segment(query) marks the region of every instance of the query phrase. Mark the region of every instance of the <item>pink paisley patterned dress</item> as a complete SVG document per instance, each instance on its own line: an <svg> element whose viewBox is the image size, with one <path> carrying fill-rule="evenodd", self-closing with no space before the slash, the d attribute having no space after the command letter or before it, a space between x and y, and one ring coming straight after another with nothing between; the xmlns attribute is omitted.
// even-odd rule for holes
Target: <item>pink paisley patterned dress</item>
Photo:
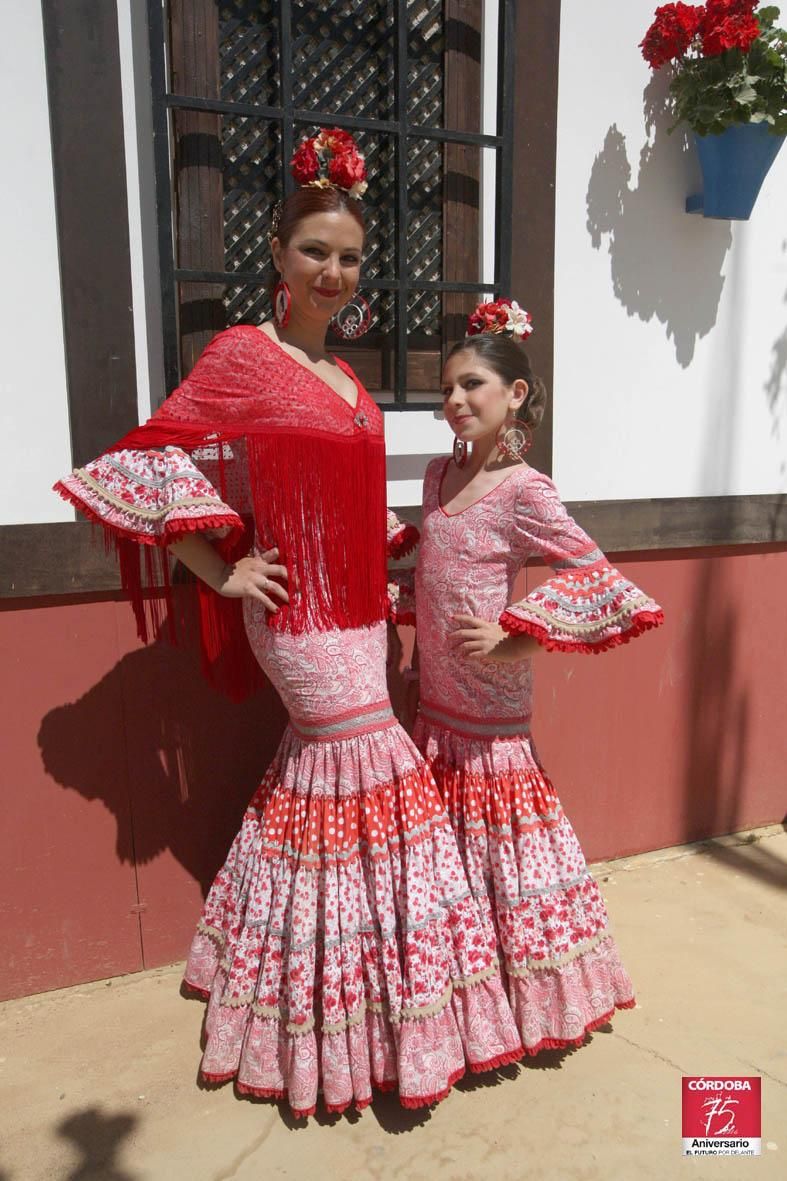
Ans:
<svg viewBox="0 0 787 1181"><path fill-rule="evenodd" d="M213 538L252 511L257 550L278 544L283 562L320 560L320 514L333 511L317 480L352 480L350 457L372 447L381 460L364 498L383 507L370 539L371 553L379 555L382 610L361 627L314 623L304 605L298 626L274 626L257 600L244 601L245 632L258 662L279 692L291 717L276 755L250 803L233 845L207 896L185 970L185 982L208 1000L201 1077L212 1082L234 1080L239 1093L286 1099L297 1116L312 1114L320 1091L328 1111L369 1104L374 1089L397 1089L403 1106L418 1107L441 1099L465 1070L482 1071L516 1059L525 1053L500 980L494 941L467 880L447 813L426 762L393 716L386 683L385 551L401 551L407 529L384 509L383 415L361 385L354 408L255 328L231 329L215 338L179 391L188 413L206 389L212 398L233 389L234 406L272 421L275 445L264 460L256 503L243 483L243 440L217 447L114 450L64 478L57 489L92 519L145 546L160 545L204 527ZM308 514L308 544L267 515L288 479L291 503ZM329 605L352 580L370 577L361 553L329 587L322 567L316 591ZM222 496L208 477L221 467L230 471ZM274 481L274 465L284 453L286 470ZM304 444L304 421L320 424ZM310 571L301 566L301 586Z"/></svg>
<svg viewBox="0 0 787 1181"><path fill-rule="evenodd" d="M530 732L532 692L531 659L508 664L463 659L447 643L457 613L498 620L511 633L532 634L546 647L571 651L602 651L662 622L659 607L615 570L566 512L550 479L528 467L515 468L492 492L457 514L448 515L440 505L440 488L448 461L439 458L430 464L425 477L422 534L415 579L421 696L414 738L432 769L449 813L471 887L498 952L511 1008L526 1052L581 1044L588 1032L608 1020L615 1009L634 1006L633 989L609 930L606 910L597 885L587 868L578 840L540 763ZM529 558L543 558L557 573L520 603L510 605L515 576Z"/></svg>

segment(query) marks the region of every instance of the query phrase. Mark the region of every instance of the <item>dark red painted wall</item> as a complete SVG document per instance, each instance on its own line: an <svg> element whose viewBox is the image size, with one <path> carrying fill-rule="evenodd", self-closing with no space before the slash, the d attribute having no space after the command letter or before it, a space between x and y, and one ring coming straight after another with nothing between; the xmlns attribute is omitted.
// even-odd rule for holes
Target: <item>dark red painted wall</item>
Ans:
<svg viewBox="0 0 787 1181"><path fill-rule="evenodd" d="M780 820L787 809L787 726L783 717L787 672L787 551L697 556L681 551L637 561L620 561L621 568L665 608L665 626L628 645L598 656L537 655L535 664L536 700L535 733L540 755L559 792L590 860L655 849Z"/></svg>
<svg viewBox="0 0 787 1181"><path fill-rule="evenodd" d="M112 598L7 603L0 615L0 739L3 755L0 857L5 872L0 907L4 949L0 966L0 997L15 996L171 962L184 957L203 896L284 727L284 713L272 690L241 706L232 705L204 685L195 656L160 643L140 648L127 604ZM653 849L783 818L787 783L787 729L784 725L787 550L768 552L678 553L620 562L626 573L663 603L667 625L628 646L597 657L541 654L536 658L536 743L590 859ZM543 572L532 571L528 584L535 585Z"/></svg>

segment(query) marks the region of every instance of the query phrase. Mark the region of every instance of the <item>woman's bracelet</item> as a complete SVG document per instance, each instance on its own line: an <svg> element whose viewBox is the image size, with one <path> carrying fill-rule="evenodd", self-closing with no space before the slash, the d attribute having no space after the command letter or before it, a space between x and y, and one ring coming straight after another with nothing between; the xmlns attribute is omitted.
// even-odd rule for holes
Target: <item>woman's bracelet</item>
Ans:
<svg viewBox="0 0 787 1181"><path fill-rule="evenodd" d="M420 678L419 670L414 668L411 666L406 666L401 673L402 678L406 683L417 682Z"/></svg>

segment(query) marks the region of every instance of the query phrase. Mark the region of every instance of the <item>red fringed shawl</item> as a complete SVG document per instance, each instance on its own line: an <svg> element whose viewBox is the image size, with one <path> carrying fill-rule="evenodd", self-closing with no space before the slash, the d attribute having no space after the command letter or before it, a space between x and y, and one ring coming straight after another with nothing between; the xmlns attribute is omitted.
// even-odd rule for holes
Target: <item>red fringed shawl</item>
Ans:
<svg viewBox="0 0 787 1181"><path fill-rule="evenodd" d="M277 545L280 562L288 568L290 603L268 618L269 626L294 633L364 626L383 619L386 612L386 505L383 415L345 363L338 362L358 386L357 406L352 409L335 391L255 326L237 326L215 336L192 371L150 420L114 444L105 454L175 446L191 454L195 464L242 520L218 546L226 559L238 559L256 541L261 551ZM198 581L203 654L209 678L240 698L253 687L258 673L243 632L241 600L221 598ZM145 593L150 587L163 584L171 631L175 624L165 548L175 537L134 538L102 515L100 519L119 554L123 586L132 598L141 638L147 639L146 611L154 616L161 599ZM83 500L76 482L85 478L85 469L55 487L85 513L98 517ZM228 522L208 517L185 522L189 532ZM143 578L138 541L152 541L141 547L145 557Z"/></svg>

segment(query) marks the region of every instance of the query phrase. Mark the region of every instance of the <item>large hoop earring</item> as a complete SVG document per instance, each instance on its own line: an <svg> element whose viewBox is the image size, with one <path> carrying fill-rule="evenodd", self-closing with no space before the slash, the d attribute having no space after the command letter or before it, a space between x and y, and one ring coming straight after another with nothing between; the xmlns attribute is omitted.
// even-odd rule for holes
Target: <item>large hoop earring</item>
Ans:
<svg viewBox="0 0 787 1181"><path fill-rule="evenodd" d="M291 293L285 281L280 278L275 287L273 293L273 314L275 323L278 328L282 328L286 327L289 321L291 312Z"/></svg>
<svg viewBox="0 0 787 1181"><path fill-rule="evenodd" d="M458 468L463 468L467 460L467 452L468 450L466 441L459 438L455 437L453 445L453 461Z"/></svg>
<svg viewBox="0 0 787 1181"><path fill-rule="evenodd" d="M497 449L500 457L515 461L521 460L524 455L532 446L533 438L530 428L521 420L511 425L504 423L498 432L496 443Z"/></svg>
<svg viewBox="0 0 787 1181"><path fill-rule="evenodd" d="M336 335L345 340L353 340L359 338L367 332L371 323L371 310L369 304L363 296L356 293L351 300L340 309L331 319L330 324Z"/></svg>

